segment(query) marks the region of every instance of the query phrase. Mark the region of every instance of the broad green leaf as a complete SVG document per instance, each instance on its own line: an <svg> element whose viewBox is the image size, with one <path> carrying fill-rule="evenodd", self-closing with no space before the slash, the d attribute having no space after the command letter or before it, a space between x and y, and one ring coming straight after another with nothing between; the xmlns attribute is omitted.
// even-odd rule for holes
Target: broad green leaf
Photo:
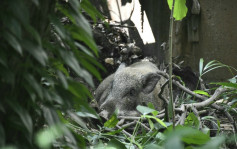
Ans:
<svg viewBox="0 0 237 149"><path fill-rule="evenodd" d="M110 128L114 128L117 124L119 121L117 118L116 114L114 113L109 120L104 123L104 126Z"/></svg>
<svg viewBox="0 0 237 149"><path fill-rule="evenodd" d="M170 141L168 140L171 140L175 138L179 138L180 139L187 144L203 145L203 144L207 143L210 139L210 137L206 134L196 129L190 128L192 127L187 127L179 125L177 126L176 127L174 132L172 128L173 127L169 127L165 133L167 135L167 139L169 143Z"/></svg>
<svg viewBox="0 0 237 149"><path fill-rule="evenodd" d="M194 90L193 92L197 94L205 95L209 97L211 96L206 92L201 90Z"/></svg>
<svg viewBox="0 0 237 149"><path fill-rule="evenodd" d="M168 139L167 140L164 147L166 149L184 149L184 145L181 141L181 138L176 136L174 137L172 137Z"/></svg>
<svg viewBox="0 0 237 149"><path fill-rule="evenodd" d="M223 146L225 139L225 137L223 136L218 136L213 138L204 145L200 147L195 147L192 149L217 149L221 147L222 144Z"/></svg>
<svg viewBox="0 0 237 149"><path fill-rule="evenodd" d="M174 8L173 17L177 20L182 20L186 15L188 10L186 6L186 0L175 0ZM167 0L170 10L172 9L173 0Z"/></svg>
<svg viewBox="0 0 237 149"><path fill-rule="evenodd" d="M144 106L138 105L136 108L138 111L144 115L151 113L155 111L157 110L155 110Z"/></svg>
<svg viewBox="0 0 237 149"><path fill-rule="evenodd" d="M99 119L99 117L95 111L93 111L95 110L91 108L91 107L83 105L82 107L82 104L78 110L79 110L77 113L78 116L83 117L88 117L86 118L90 117L95 119Z"/></svg>
<svg viewBox="0 0 237 149"><path fill-rule="evenodd" d="M198 130L194 129L192 133L187 134L182 137L182 141L183 141L188 144L198 144L196 145L204 144L211 139L210 138L208 135L207 135Z"/></svg>

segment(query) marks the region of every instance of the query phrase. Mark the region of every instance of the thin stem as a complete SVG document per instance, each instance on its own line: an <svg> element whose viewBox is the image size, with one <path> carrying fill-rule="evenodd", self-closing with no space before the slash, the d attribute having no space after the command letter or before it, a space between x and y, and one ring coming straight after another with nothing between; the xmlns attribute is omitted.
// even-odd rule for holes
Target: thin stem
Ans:
<svg viewBox="0 0 237 149"><path fill-rule="evenodd" d="M173 127L173 131L175 128L175 115L173 98L173 94L172 91L173 93L172 82L172 46L173 40L172 42L173 28L173 13L175 0L173 0L172 9L171 8L170 23L170 27L169 31L170 29L169 36L169 87L170 99L169 104L171 104L172 115Z"/></svg>

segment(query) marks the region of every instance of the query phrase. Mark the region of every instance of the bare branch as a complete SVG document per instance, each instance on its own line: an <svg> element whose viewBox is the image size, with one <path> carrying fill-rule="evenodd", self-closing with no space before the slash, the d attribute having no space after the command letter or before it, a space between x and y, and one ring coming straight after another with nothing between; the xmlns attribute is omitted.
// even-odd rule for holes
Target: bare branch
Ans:
<svg viewBox="0 0 237 149"><path fill-rule="evenodd" d="M215 93L209 98L207 100L197 103L185 104L186 108L192 108L192 106L193 106L198 109L199 108L207 106L213 103L215 99L216 99L223 93L229 90L226 88L219 88L217 89L216 89Z"/></svg>

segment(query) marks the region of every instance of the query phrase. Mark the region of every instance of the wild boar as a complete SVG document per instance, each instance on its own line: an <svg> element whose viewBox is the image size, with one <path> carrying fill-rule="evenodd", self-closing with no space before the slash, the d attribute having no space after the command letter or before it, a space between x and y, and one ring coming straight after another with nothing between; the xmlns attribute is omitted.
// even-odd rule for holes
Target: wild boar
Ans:
<svg viewBox="0 0 237 149"><path fill-rule="evenodd" d="M139 105L147 105L150 101L158 111L163 108L163 102L158 96L162 86L165 82L165 78L157 74L158 69L153 63L146 61L142 61L133 64L127 67L123 64L121 64L115 73L107 77L98 87L95 92L95 98L97 101L99 106L101 117L109 118L114 111L118 108L118 115L129 116L140 116L136 108ZM164 93L167 97L168 90L166 86Z"/></svg>

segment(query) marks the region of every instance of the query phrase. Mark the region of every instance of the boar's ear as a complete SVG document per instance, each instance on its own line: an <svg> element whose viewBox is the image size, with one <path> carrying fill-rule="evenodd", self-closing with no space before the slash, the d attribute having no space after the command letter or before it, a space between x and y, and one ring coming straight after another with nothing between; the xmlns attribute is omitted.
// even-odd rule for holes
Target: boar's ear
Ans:
<svg viewBox="0 0 237 149"><path fill-rule="evenodd" d="M153 91L157 83L160 78L160 76L158 74L154 73L149 73L143 76L142 77L142 85L143 83L142 91L146 94L147 94Z"/></svg>

